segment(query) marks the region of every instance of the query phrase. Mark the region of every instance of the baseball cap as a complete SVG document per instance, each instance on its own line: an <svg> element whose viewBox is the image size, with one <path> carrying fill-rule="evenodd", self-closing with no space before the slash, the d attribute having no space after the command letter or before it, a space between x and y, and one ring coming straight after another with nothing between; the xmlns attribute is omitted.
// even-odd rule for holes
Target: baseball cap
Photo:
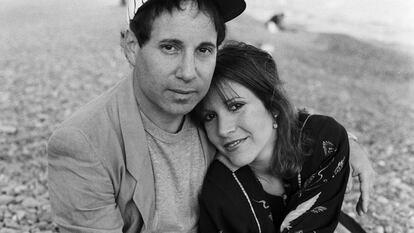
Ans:
<svg viewBox="0 0 414 233"><path fill-rule="evenodd" d="M246 6L246 4L244 0L211 0L215 2L225 22L229 21L233 19L239 15L245 10ZM127 3L127 22L128 22L134 18L135 14L139 8L141 6L146 2L152 0L128 0Z"/></svg>

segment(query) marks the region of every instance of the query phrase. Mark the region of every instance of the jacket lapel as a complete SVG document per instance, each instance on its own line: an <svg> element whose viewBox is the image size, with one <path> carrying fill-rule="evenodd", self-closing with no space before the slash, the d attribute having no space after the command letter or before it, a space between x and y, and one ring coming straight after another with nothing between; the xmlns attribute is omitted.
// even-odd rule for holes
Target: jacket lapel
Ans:
<svg viewBox="0 0 414 233"><path fill-rule="evenodd" d="M125 158L127 170L137 182L134 189L133 200L137 206L142 216L145 227L150 227L152 223L152 219L154 215L155 205L155 195L154 178L152 166L147 144L145 131L142 122L138 106L134 95L133 86L133 78L129 77L123 81L118 97L118 102L121 128L125 149Z"/></svg>

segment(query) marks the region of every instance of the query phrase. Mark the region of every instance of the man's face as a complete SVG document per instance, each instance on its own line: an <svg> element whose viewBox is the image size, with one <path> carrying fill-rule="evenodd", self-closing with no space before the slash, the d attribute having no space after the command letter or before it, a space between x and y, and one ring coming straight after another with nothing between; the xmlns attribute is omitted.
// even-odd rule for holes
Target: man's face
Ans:
<svg viewBox="0 0 414 233"><path fill-rule="evenodd" d="M150 117L165 120L171 118L181 117L191 111L198 102L204 97L208 90L215 67L217 47L216 43L217 35L213 22L208 16L201 12L199 12L197 7L188 1L183 6L184 10L174 10L171 14L167 12L163 12L154 21L150 38L141 48L137 48L134 73L134 78L137 83L136 92L140 105L145 114Z"/></svg>

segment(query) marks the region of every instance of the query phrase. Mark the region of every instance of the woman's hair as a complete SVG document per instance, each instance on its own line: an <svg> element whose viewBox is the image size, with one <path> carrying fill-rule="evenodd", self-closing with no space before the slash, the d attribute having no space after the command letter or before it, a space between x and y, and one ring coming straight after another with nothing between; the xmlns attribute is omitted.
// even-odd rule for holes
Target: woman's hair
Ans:
<svg viewBox="0 0 414 233"><path fill-rule="evenodd" d="M194 2L197 6L199 11L205 14L210 17L215 27L217 34L217 47L221 44L225 37L225 30L226 32L225 22L218 9L214 2L210 0L154 0L146 2L139 8L134 17L130 22L129 26L131 30L135 35L137 39L140 46L144 45L150 38L152 30L153 23L155 19L165 12L171 13L174 9L179 10L184 10L181 6L182 2L189 1Z"/></svg>
<svg viewBox="0 0 414 233"><path fill-rule="evenodd" d="M277 130L277 135L271 167L273 173L284 178L289 178L301 170L303 152L300 143L300 136L297 110L293 106L290 102L279 78L275 62L270 54L251 45L240 42L227 42L218 52L216 68L212 80L210 88L214 88L224 100L228 98L224 92L223 87L229 87L227 81L237 82L252 91L263 103L266 109L273 115L278 115L275 119L278 125ZM198 109L203 106L197 106L195 116L198 123L201 116L197 116ZM203 105L202 101L199 105Z"/></svg>

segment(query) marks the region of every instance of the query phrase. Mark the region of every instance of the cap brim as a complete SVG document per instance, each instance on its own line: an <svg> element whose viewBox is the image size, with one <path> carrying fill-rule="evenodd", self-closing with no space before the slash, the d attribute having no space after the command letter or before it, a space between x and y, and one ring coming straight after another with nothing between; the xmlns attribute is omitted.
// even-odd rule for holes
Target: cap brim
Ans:
<svg viewBox="0 0 414 233"><path fill-rule="evenodd" d="M225 22L229 21L235 18L241 14L246 8L246 4L244 0L215 0L215 1L219 8Z"/></svg>

